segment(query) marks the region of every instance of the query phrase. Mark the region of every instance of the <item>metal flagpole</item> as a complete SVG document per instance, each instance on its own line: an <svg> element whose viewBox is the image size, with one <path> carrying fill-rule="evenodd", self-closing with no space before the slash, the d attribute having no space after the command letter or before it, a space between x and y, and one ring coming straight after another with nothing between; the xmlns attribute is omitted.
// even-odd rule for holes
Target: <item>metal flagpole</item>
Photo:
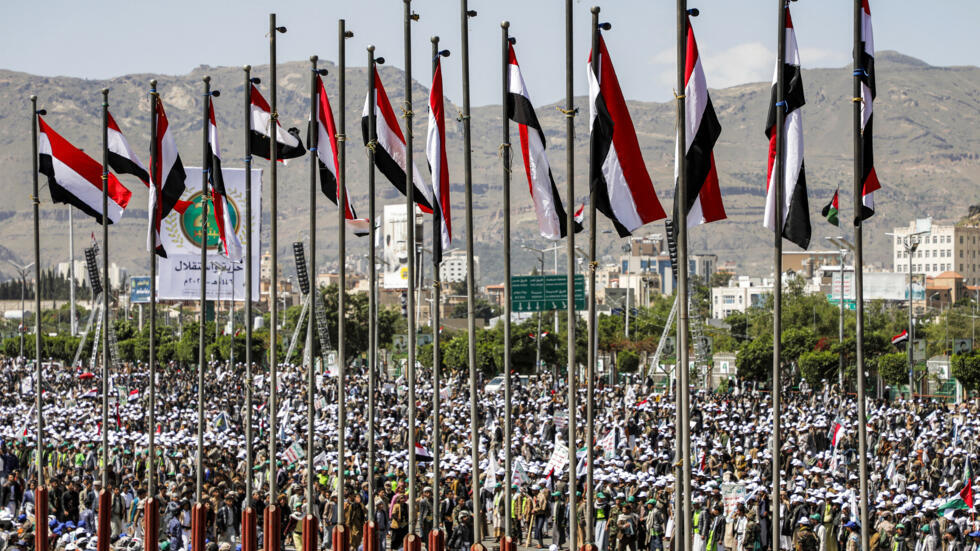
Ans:
<svg viewBox="0 0 980 551"><path fill-rule="evenodd" d="M405 181L407 237L407 283L409 287L407 296L408 349L407 372L408 396L408 471L409 485L408 508L408 533L405 540L407 546L419 538L415 532L417 517L417 460L415 452L416 440L416 400L415 396L416 372L416 351L415 294L414 290L416 261L414 186L413 175L413 125L411 47L411 23L418 20L418 14L413 13L410 0L404 0L404 55L405 63L404 78L405 94L403 112L405 120L406 156L405 167Z"/></svg>
<svg viewBox="0 0 980 551"><path fill-rule="evenodd" d="M253 82L257 83L260 79L251 77L251 66L247 64L244 68L244 111L245 133L244 140L245 154L244 158L245 170L245 218L246 236L245 297L245 333L246 337L245 356L245 397L247 413L245 418L246 464L245 482L246 492L242 518L242 551L257 551L256 527L256 510L252 507L254 474L253 439L252 423L253 419L253 382L252 333L253 329L252 308L252 266L254 249L252 227L251 132L251 89Z"/></svg>
<svg viewBox="0 0 980 551"><path fill-rule="evenodd" d="M574 106L573 71L573 23L572 0L565 0L566 101L564 112L566 119L566 181L567 275L566 297L567 307L567 325L568 445L569 462L568 469L568 541L570 550L577 549L576 475L576 463L573 452L576 445L576 416L577 412L575 340L576 317L574 287L575 263L575 233L574 157L574 120L577 110Z"/></svg>
<svg viewBox="0 0 980 551"><path fill-rule="evenodd" d="M102 318L103 325L102 338L102 408L101 455L102 463L101 476L102 488L99 494L98 544L100 550L109 550L109 518L112 495L109 486L108 394L110 388L109 317L109 296L110 292L108 250L108 169L108 88L102 88L102 173L101 177L102 187L102 267L104 284Z"/></svg>
<svg viewBox="0 0 980 551"><path fill-rule="evenodd" d="M78 330L76 300L75 293L75 275L74 262L73 209L70 204L68 207L69 233L69 262L70 296L70 332L71 336L75 336Z"/></svg>
<svg viewBox="0 0 980 551"><path fill-rule="evenodd" d="M860 524L862 549L870 549L870 535L868 501L867 429L865 393L865 365L863 336L864 330L863 283L863 224L861 215L863 195L863 152L864 143L862 137L863 107L871 109L870 105L865 106L861 101L863 82L861 76L865 76L864 51L862 40L862 18L864 11L862 0L854 0L853 6L854 42L853 104L854 176L854 280L856 311L856 371L858 426L860 513ZM840 307L843 314L843 293L842 291ZM843 268L842 265L841 282L843 291Z"/></svg>
<svg viewBox="0 0 980 551"><path fill-rule="evenodd" d="M32 197L34 230L35 312L35 397L37 436L35 466L37 473L37 491L41 507L37 510L37 522L47 524L47 491L44 486L43 461L43 435L42 392L41 341L41 305L40 264L39 213L38 154L38 115L45 115L46 111L37 109L37 95L30 96L32 107L32 170L33 192ZM47 547L47 532L39 529L36 536L36 548L40 551L45 551ZM22 323L21 332L25 330Z"/></svg>
<svg viewBox="0 0 980 551"><path fill-rule="evenodd" d="M439 308L441 277L439 272L442 253L441 231L442 223L440 209L433 209L433 252L432 256L433 264L432 324L433 340L433 359L432 370L433 392L432 466L433 472L432 495L433 513L435 520L431 534L423 534L427 539L430 551L434 551L443 545L445 536L442 532L442 525L440 511L440 470L441 424L440 409L441 405L439 368L441 368L440 339L440 315ZM431 39L432 47L432 70L434 79L439 56L450 56L449 50L439 51L439 37L434 35ZM448 166L441 169L448 170ZM438 181L433 184L439 185Z"/></svg>
<svg viewBox="0 0 980 551"><path fill-rule="evenodd" d="M786 18L789 0L777 0L779 9L778 22L776 124L776 152L773 170L775 174L775 218L777 226L774 235L774 285L772 388L772 486L770 499L772 520L771 533L773 549L778 549L780 540L780 417L780 403L781 383L780 379L781 347L782 263L784 171L785 139L784 131L786 110L785 105L786 95L785 80Z"/></svg>
<svg viewBox="0 0 980 551"><path fill-rule="evenodd" d="M287 28L276 26L276 13L271 13L269 18L270 62L270 109L271 115L269 124L270 156L270 203L271 221L270 254L271 280L269 301L270 305L269 384L269 437L268 460L269 494L268 505L265 509L263 548L269 551L279 551L280 539L270 535L278 535L280 526L280 512L277 506L278 487L277 480L277 454L278 370L278 261L277 238L277 137L278 129L276 61L276 35L280 32L285 33Z"/></svg>
<svg viewBox="0 0 980 551"><path fill-rule="evenodd" d="M482 509L480 505L480 476L479 453L478 416L476 393L477 377L475 338L475 290L472 183L469 68L469 18L477 15L477 11L468 9L468 0L461 0L461 13L462 95L463 109L461 115L463 127L466 252L467 320L469 382L470 399L471 459L472 466L471 479L473 518L473 546L482 545Z"/></svg>
<svg viewBox="0 0 980 551"><path fill-rule="evenodd" d="M376 208L375 187L375 149L377 142L375 114L375 78L376 64L384 63L384 58L374 58L375 47L371 45L367 47L368 57L367 71L368 75L368 124L369 130L368 143L366 148L368 164L369 238L369 334L368 361L369 367L368 394L368 484L369 491L368 506L368 530L365 534L371 539L365 543L372 547L366 551L375 551L378 543L375 531L376 456L375 441L375 407L377 376L377 316L376 229L375 212Z"/></svg>
<svg viewBox="0 0 980 551"><path fill-rule="evenodd" d="M504 551L515 549L511 539L512 459L512 414L511 347L511 337L512 325L511 318L512 272L510 239L511 233L510 205L511 195L511 147L509 129L508 101L509 95L509 47L513 40L509 36L509 21L504 21L501 25L502 113L502 140L501 151L502 163L503 225L504 237L503 241L504 253L504 347L503 367L505 380L504 391L504 471L504 529L503 533ZM541 338L539 330L536 338L539 343ZM492 481L497 473L490 473ZM492 460L491 465L497 463Z"/></svg>
<svg viewBox="0 0 980 551"><path fill-rule="evenodd" d="M675 368L678 372L677 385L680 409L674 413L680 418L680 432L677 436L681 443L681 494L683 498L682 517L683 537L678 539L684 550L692 549L693 528L690 524L692 517L691 488L691 459L689 415L690 403L689 371L688 366L689 322L688 253L687 226L686 119L686 52L688 13L686 0L677 0L677 93L677 135L678 145L675 151L678 169L676 189L678 207L673 226L676 233L678 290L677 345L678 354ZM693 9L691 15L698 15Z"/></svg>
<svg viewBox="0 0 980 551"><path fill-rule="evenodd" d="M149 386L148 447L146 462L148 498L144 505L144 550L155 551L159 548L158 540L159 524L159 504L156 496L155 463L155 441L156 423L155 412L156 390L155 333L156 325L157 287L156 282L157 260L155 248L155 230L158 210L154 208L150 214L150 231L153 241L149 247L150 279L150 309L148 354ZM156 204L159 204L159 178L160 166L157 135L157 107L159 100L157 89L157 80L150 80L150 102L151 186L148 192L156 196Z"/></svg>
<svg viewBox="0 0 980 551"><path fill-rule="evenodd" d="M337 514L338 524L343 524L344 515L343 500L346 428L346 349L345 345L346 323L346 207L347 200L345 156L346 138L346 73L346 39L353 37L353 33L346 30L346 22L342 18L338 22L338 79L339 97L337 146L338 150L339 170L337 185L338 229L338 262L339 266L337 358L338 376L338 485L342 493L337 503ZM315 270L312 274L315 282Z"/></svg>

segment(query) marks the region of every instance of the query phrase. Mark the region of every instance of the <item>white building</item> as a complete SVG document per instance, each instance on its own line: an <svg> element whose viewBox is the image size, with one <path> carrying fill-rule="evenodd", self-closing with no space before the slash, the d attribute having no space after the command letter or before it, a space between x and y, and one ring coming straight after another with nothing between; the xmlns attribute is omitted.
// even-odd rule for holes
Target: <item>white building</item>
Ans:
<svg viewBox="0 0 980 551"><path fill-rule="evenodd" d="M928 277L934 277L944 272L953 271L963 276L965 284L972 285L980 284L980 227L945 225L932 225L929 233L918 236L918 246L911 259L906 254L904 239L915 232L915 222L911 222L907 227L895 228L892 244L893 248L893 268L895 272L908 274L910 261L914 274L924 274Z"/></svg>
<svg viewBox="0 0 980 551"><path fill-rule="evenodd" d="M407 210L404 204L384 205L383 213L382 240L381 247L383 264L382 268L384 289L408 289L407 267L408 263L407 228ZM416 219L415 233L417 254L422 244L424 218L423 213L416 207L415 211Z"/></svg>
<svg viewBox="0 0 980 551"><path fill-rule="evenodd" d="M109 268L109 280L112 288L117 290L120 289L120 285L128 279L128 270L119 266L115 263L110 263ZM87 264L85 260L75 260L74 265L74 277L77 284L84 284L89 287ZM70 275L69 262L60 262L56 267L56 275L62 278L68 279ZM101 279L102 276L102 264L101 255L98 258L98 268Z"/></svg>
<svg viewBox="0 0 980 551"><path fill-rule="evenodd" d="M442 262L440 266L440 277L442 281L448 283L465 282L467 275L466 253L462 250L453 250L448 252L444 252ZM479 257L474 254L474 281L479 283L480 277L480 270Z"/></svg>
<svg viewBox="0 0 980 551"><path fill-rule="evenodd" d="M772 280L742 276L730 281L728 286L722 287L715 287L711 289L712 318L723 319L736 312L745 312L748 307L764 307L766 303L766 296L772 294L773 288Z"/></svg>

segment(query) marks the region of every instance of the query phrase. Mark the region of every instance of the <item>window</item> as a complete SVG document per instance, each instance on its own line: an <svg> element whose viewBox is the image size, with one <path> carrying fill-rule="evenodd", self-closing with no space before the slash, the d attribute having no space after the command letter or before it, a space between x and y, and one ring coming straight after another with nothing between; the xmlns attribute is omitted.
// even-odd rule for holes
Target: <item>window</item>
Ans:
<svg viewBox="0 0 980 551"><path fill-rule="evenodd" d="M723 298L724 304L734 304L735 302L735 297L732 295L725 295Z"/></svg>
<svg viewBox="0 0 980 551"><path fill-rule="evenodd" d="M900 245L902 244L902 240L901 237L897 236L896 237L896 245Z"/></svg>

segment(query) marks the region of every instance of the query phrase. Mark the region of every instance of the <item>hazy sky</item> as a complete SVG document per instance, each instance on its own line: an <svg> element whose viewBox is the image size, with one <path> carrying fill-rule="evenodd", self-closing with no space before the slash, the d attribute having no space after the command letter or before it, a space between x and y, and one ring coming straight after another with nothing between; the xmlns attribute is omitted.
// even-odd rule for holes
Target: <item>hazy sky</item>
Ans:
<svg viewBox="0 0 980 551"><path fill-rule="evenodd" d="M41 2L5 2L0 35L0 68L49 76L66 75L89 78L105 78L129 73L184 74L198 65L256 65L268 63L268 12L275 11L288 32L278 38L279 61L304 60L314 53L333 62L337 53L337 18L344 17L356 37L348 41L348 65L365 65L367 44L375 44L391 66L404 67L402 0L293 0L276 2L253 0L169 0L161 3L138 0L45 0ZM470 7L480 13L470 24L472 105L500 103L500 22L508 18L529 90L536 104L557 101L564 96L564 0L470 0ZM606 39L627 98L662 101L670 98L673 81L675 2L668 0L574 0L576 94L587 91L584 70L589 47L590 6L602 6L601 20L614 24ZM872 0L877 50L897 50L936 65L980 65L980 0ZM689 0L703 12L694 22L709 85L716 88L771 78L775 52L777 3L772 0ZM836 67L848 64L851 55L851 0L803 0L793 4L794 19L804 67ZM438 34L453 54L444 64L447 97L458 103L461 95L459 2L455 0L414 0L412 7L421 17L413 27L413 77L426 84L429 78L430 36Z"/></svg>

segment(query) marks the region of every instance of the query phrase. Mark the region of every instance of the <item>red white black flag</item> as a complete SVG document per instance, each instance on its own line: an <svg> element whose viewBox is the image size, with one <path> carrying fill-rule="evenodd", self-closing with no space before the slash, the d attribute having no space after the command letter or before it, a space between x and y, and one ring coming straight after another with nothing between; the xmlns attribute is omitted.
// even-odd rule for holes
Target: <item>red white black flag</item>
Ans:
<svg viewBox="0 0 980 551"><path fill-rule="evenodd" d="M337 206L338 200L339 162L337 140L338 133L332 113L332 109L321 78L317 74L316 78L317 94L317 146L315 150L318 162L321 192ZM355 211L350 201L350 195L344 182L345 216L348 226L359 236L368 235L369 221L365 219L358 219Z"/></svg>
<svg viewBox="0 0 980 551"><path fill-rule="evenodd" d="M567 217L547 159L545 136L538 120L517 60L513 44L509 46L508 104L508 118L518 125L522 155L530 192L534 205L540 233L546 239L557 240L567 236ZM575 232L581 231L581 220L577 215ZM581 208L575 214L583 212Z"/></svg>
<svg viewBox="0 0 980 551"><path fill-rule="evenodd" d="M863 0L863 4L860 40L863 48L861 55L861 66L856 69L862 82L861 96L862 124L862 153L861 157L862 177L862 207L859 216L859 220L865 220L874 215L874 192L881 188L874 166L873 141L873 104L876 96L875 67L874 59L875 53L872 23L869 0Z"/></svg>
<svg viewBox="0 0 980 551"><path fill-rule="evenodd" d="M145 186L149 187L149 173L132 150L111 114L107 112L108 120L107 136L108 140L108 163L111 169L118 174L129 174L138 178Z"/></svg>
<svg viewBox="0 0 980 551"><path fill-rule="evenodd" d="M270 138L272 131L272 119L270 107L255 85L251 85L250 108L251 117L250 124L250 141L252 153L266 159L271 159ZM305 154L305 149L301 142L298 129L292 128L285 131L276 119L276 146L277 160L283 161L287 159L300 157Z"/></svg>
<svg viewBox="0 0 980 551"><path fill-rule="evenodd" d="M101 224L103 215L102 200L102 165L74 146L51 129L42 118L38 116L39 133L38 138L38 171L47 177L50 194L53 202L72 205L94 218ZM131 192L110 173L107 179L107 191L108 199L106 215L109 223L115 223L120 219L131 197Z"/></svg>
<svg viewBox="0 0 980 551"><path fill-rule="evenodd" d="M686 138L685 149L687 186L685 210L689 227L721 220L727 217L722 200L713 152L713 148L721 133L721 127L709 96L705 77L693 29L689 17L687 23L685 81L685 128ZM679 142L675 158L675 179L679 177L677 168L680 154ZM679 206L675 192L674 209L676 221Z"/></svg>
<svg viewBox="0 0 980 551"><path fill-rule="evenodd" d="M156 148L160 161L156 163L151 158L151 167L156 164L156 173L151 175L151 189L149 195L150 226L148 236L148 248L153 248L158 256L167 257L167 253L163 247L159 234L162 221L174 208L186 188L185 182L186 176L173 135L170 131L168 122L162 103L158 101L156 109Z"/></svg>
<svg viewBox="0 0 980 551"><path fill-rule="evenodd" d="M212 98L209 97L209 122L208 145L211 153L206 160L209 181L212 189L215 220L222 245L222 253L231 260L237 261L242 259L244 254L243 246L237 235L235 226L231 217L231 207L223 179L221 164L221 156Z"/></svg>
<svg viewBox="0 0 980 551"><path fill-rule="evenodd" d="M406 142L377 71L375 71L375 132L377 143L374 152L375 165L402 194L406 194ZM431 187L425 184L414 162L412 167L414 191L414 201L424 213L432 213L433 196ZM362 118L362 132L365 145L369 145L370 141L369 97L366 97Z"/></svg>
<svg viewBox="0 0 980 551"><path fill-rule="evenodd" d="M811 237L811 229L805 176L802 108L805 103L798 46L789 9L786 8L784 67L785 104L780 104L777 98L777 80L780 68L776 67L772 88L771 99L766 129L766 135L769 140L769 154L767 176L767 190L764 226L774 231L778 228L784 238L804 249L808 247ZM775 189L776 175L773 170L776 157L776 146L779 133L784 136L782 167L784 176L783 188L782 221L776 223L776 200ZM776 109L784 109L786 113L783 130L776 132Z"/></svg>
<svg viewBox="0 0 980 551"><path fill-rule="evenodd" d="M596 208L610 219L621 237L626 237L645 224L666 217L643 161L635 130L612 63L601 33L598 39L599 52L590 52L588 70L590 101L591 152L593 160L590 181L596 197ZM598 55L598 74L593 73L592 55Z"/></svg>
<svg viewBox="0 0 980 551"><path fill-rule="evenodd" d="M441 261L443 251L451 246L452 234L450 193L450 183L445 140L445 121L442 74L440 57L436 55L432 86L430 90L426 155L432 179L432 185L434 196L433 209L434 235L440 238L433 237L433 260L438 265Z"/></svg>

